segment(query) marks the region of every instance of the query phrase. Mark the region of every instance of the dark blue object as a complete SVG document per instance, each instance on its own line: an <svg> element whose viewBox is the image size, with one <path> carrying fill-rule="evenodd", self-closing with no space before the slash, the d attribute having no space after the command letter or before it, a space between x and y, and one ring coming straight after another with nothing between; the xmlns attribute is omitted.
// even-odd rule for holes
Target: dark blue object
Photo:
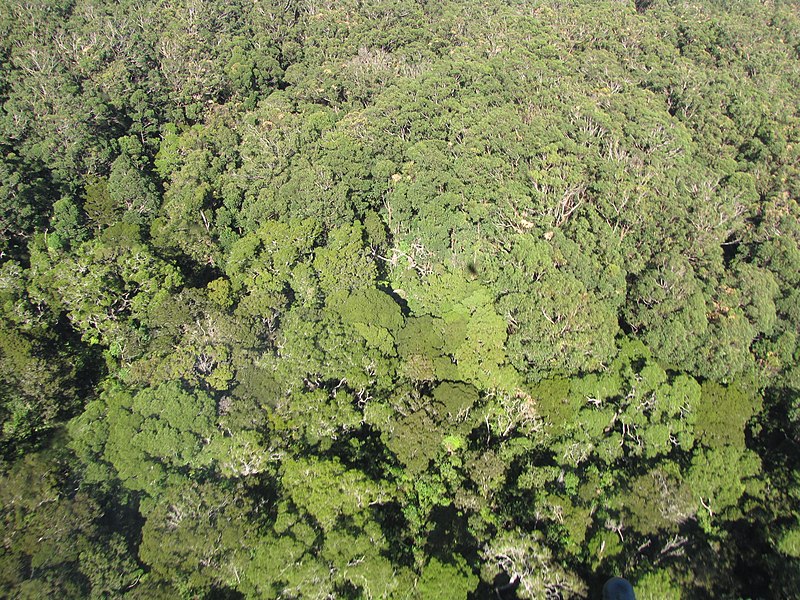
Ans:
<svg viewBox="0 0 800 600"><path fill-rule="evenodd" d="M618 577L613 577L607 581L603 588L603 600L635 600L635 596L633 588L629 582L626 579Z"/></svg>

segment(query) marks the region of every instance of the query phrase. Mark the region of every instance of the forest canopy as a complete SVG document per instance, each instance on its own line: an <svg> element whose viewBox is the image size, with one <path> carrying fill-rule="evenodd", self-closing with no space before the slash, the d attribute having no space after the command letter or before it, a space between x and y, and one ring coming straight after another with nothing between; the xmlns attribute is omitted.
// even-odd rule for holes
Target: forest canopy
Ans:
<svg viewBox="0 0 800 600"><path fill-rule="evenodd" d="M438 0L0 0L0 596L19 598L438 598L596 598L611 575L629 578L641 599L800 597L800 5L794 0Z"/></svg>

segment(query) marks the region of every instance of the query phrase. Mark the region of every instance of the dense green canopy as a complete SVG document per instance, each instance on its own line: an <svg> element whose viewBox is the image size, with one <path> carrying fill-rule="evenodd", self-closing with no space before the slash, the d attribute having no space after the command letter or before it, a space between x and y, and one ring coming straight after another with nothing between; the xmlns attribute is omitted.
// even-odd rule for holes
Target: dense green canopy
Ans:
<svg viewBox="0 0 800 600"><path fill-rule="evenodd" d="M800 21L798 1L308 0L0 0L0 596L19 598L595 598L611 575L625 576L643 598L800 598Z"/></svg>

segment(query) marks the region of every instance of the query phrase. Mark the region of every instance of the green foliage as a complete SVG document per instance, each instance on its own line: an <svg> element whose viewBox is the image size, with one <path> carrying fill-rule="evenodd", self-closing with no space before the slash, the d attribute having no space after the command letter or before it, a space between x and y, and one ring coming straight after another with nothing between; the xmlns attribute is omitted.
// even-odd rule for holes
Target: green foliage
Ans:
<svg viewBox="0 0 800 600"><path fill-rule="evenodd" d="M331 532L340 519L356 519L357 523L362 523L371 504L387 500L386 494L381 485L370 480L360 471L346 468L337 461L299 460L285 462L283 468L282 481L292 502L300 509L313 517L324 532Z"/></svg>
<svg viewBox="0 0 800 600"><path fill-rule="evenodd" d="M54 247L58 250L64 250L70 248L73 244L77 245L86 239L87 234L83 225L83 219L79 208L72 199L68 197L64 197L57 201L53 205L53 214L51 218L51 225L53 229L53 233L48 239L48 246Z"/></svg>
<svg viewBox="0 0 800 600"><path fill-rule="evenodd" d="M745 426L752 416L761 410L761 401L759 397L748 393L734 385L727 387L711 382L706 382L702 387L700 402L698 407L697 424L698 437L703 444L710 447L729 445L739 449L745 449Z"/></svg>
<svg viewBox="0 0 800 600"><path fill-rule="evenodd" d="M507 593L507 583L520 598L592 596L587 582L626 572L642 597L751 597L768 578L773 596L797 597L798 395L800 388L800 71L797 2L541 2L289 1L53 2L34 0L0 6L0 472L4 533L0 573L4 594L16 597L462 598ZM44 450L66 422L69 452Z"/></svg>
<svg viewBox="0 0 800 600"><path fill-rule="evenodd" d="M122 208L122 221L143 225L149 222L158 207L160 200L155 184L142 173L143 164L123 151L112 163L108 179L107 188L108 197L115 207Z"/></svg>
<svg viewBox="0 0 800 600"><path fill-rule="evenodd" d="M761 465L758 456L750 451L742 452L730 446L724 446L711 450L702 450L694 454L688 476L689 485L699 498L699 503L705 512L704 517L708 515L708 520L702 523L710 522L718 514L735 506L746 489L746 480L759 474Z"/></svg>
<svg viewBox="0 0 800 600"><path fill-rule="evenodd" d="M126 542L120 534L112 534L106 544L94 546L81 553L80 558L80 567L82 572L87 578L91 586L91 598L105 598L122 593L136 586L143 574L143 571L135 558L130 555Z"/></svg>
<svg viewBox="0 0 800 600"><path fill-rule="evenodd" d="M425 410L420 410L406 417L393 418L390 423L381 423L377 425L386 430L383 436L387 447L405 467L410 475L414 476L427 469L431 460L436 457L441 447L443 432L435 426L434 422Z"/></svg>
<svg viewBox="0 0 800 600"><path fill-rule="evenodd" d="M22 451L28 443L32 442L72 412L79 404L79 388L77 377L82 365L82 360L73 356L68 347L60 348L56 345L57 338L46 330L36 335L19 331L3 318L0 322L0 389L2 396L0 403L0 452L4 456L12 456Z"/></svg>
<svg viewBox="0 0 800 600"><path fill-rule="evenodd" d="M335 228L329 232L326 245L316 250L313 265L319 279L320 289L323 295L333 301L343 292L349 292L365 290L374 284L377 273L374 261L366 250L363 237L364 229L360 222L356 221L352 225Z"/></svg>
<svg viewBox="0 0 800 600"><path fill-rule="evenodd" d="M795 558L800 558L800 529L794 527L784 532L778 543L778 547L779 551L788 556Z"/></svg>
<svg viewBox="0 0 800 600"><path fill-rule="evenodd" d="M38 160L31 160L6 150L5 145L0 147L0 216L0 252L18 259L25 256L27 241L34 232L41 231L46 224L46 217L49 212L48 207L54 199L49 191L48 173L41 168Z"/></svg>
<svg viewBox="0 0 800 600"><path fill-rule="evenodd" d="M115 204L108 191L108 183L105 179L94 177L90 177L86 182L83 199L83 209L87 216L88 221L96 229L102 229L116 223L119 219L122 213L121 207Z"/></svg>
<svg viewBox="0 0 800 600"><path fill-rule="evenodd" d="M202 451L214 433L215 403L204 391L186 391L179 383L174 382L143 390L135 394L116 386L109 389L72 423L75 450L85 460L99 464L94 469L102 468L103 463L113 465L116 475L128 489L144 491L155 497L169 480L179 479L208 462ZM233 463L229 469L247 457L227 456ZM209 459L215 456L214 449L209 449ZM218 440L217 445L226 444Z"/></svg>
<svg viewBox="0 0 800 600"><path fill-rule="evenodd" d="M681 473L672 473L658 469L630 480L628 492L625 496L623 510L630 515L630 523L633 528L646 535L653 535L660 530L677 531L678 527L694 515L697 508L692 492L693 488L681 479ZM666 464L665 468L675 470L672 465Z"/></svg>
<svg viewBox="0 0 800 600"><path fill-rule="evenodd" d="M654 600L662 598L665 600L680 600L683 596L679 587L672 582L669 573L663 570L660 570L649 573L636 582L635 590L638 597L644 600Z"/></svg>
<svg viewBox="0 0 800 600"><path fill-rule="evenodd" d="M436 407L441 416L450 420L456 421L464 417L469 411L478 398L477 390L472 386L464 384L454 384L445 382L437 386L433 392L433 398L439 406Z"/></svg>
<svg viewBox="0 0 800 600"><path fill-rule="evenodd" d="M124 361L136 356L139 350L139 324L146 319L147 312L168 298L170 292L182 284L182 278L179 270L152 253L141 240L138 229L132 225L120 223L106 229L101 237L84 243L70 257L62 257L53 252L48 256L42 256L42 268L50 271L38 273L40 286L47 290L45 298L66 313L85 341L91 344L103 344L117 357Z"/></svg>
<svg viewBox="0 0 800 600"><path fill-rule="evenodd" d="M141 560L150 566L155 574L166 580L175 582L177 587L187 593L204 593L216 585L234 585L249 560L249 548L257 536L259 527L251 502L236 489L226 489L216 485L186 482L168 490L146 515L139 552Z"/></svg>
<svg viewBox="0 0 800 600"><path fill-rule="evenodd" d="M0 559L0 584L7 594L22 598L34 598L41 595L63 594L82 597L105 598L122 594L136 584L142 574L142 568L122 535L108 531L101 520L103 508L89 490L73 490L72 477L80 474L71 472L69 464L75 458L64 452L57 439L52 447L39 452L31 453L13 464L0 481L0 515L3 525L4 537Z"/></svg>
<svg viewBox="0 0 800 600"><path fill-rule="evenodd" d="M423 571L416 590L420 598L430 598L434 597L451 600L461 600L467 597L475 588L478 582L478 578L468 567L463 557L453 557L453 562L442 562L435 557L433 557Z"/></svg>
<svg viewBox="0 0 800 600"><path fill-rule="evenodd" d="M538 535L526 535L518 531L502 533L484 549L485 567L489 572L504 571L514 581L519 582L518 595L522 598L535 598L556 593L576 594L580 595L585 593L583 586L574 574L566 570L554 561L551 553Z"/></svg>
<svg viewBox="0 0 800 600"><path fill-rule="evenodd" d="M236 433L229 437L216 436L204 451L207 455L207 459L213 461L223 476L232 477L245 477L263 472L267 468L268 458L268 451L260 434L254 431L246 430Z"/></svg>

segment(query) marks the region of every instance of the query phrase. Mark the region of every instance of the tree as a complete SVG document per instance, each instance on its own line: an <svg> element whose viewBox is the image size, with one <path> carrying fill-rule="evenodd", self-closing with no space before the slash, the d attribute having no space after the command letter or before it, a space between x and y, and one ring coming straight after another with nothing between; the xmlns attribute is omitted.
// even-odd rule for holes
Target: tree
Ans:
<svg viewBox="0 0 800 600"><path fill-rule="evenodd" d="M0 157L0 231L2 238L0 245L0 252L18 260L26 255L27 240L37 231L41 230L46 224L45 220L53 200L49 175L38 161L30 161L4 149Z"/></svg>
<svg viewBox="0 0 800 600"><path fill-rule="evenodd" d="M253 547L258 539L259 525L256 509L240 489L222 487L211 484L187 481L166 491L146 514L146 521L142 529L142 540L139 552L141 560L150 566L154 574L167 581L174 581L183 593L206 593L214 588L236 587L249 563L249 548Z"/></svg>
<svg viewBox="0 0 800 600"><path fill-rule="evenodd" d="M132 225L120 223L105 230L101 237L85 242L69 257L60 256L55 252L41 256L43 264L39 266L40 285L49 303L64 310L85 341L91 344L101 344L110 350L112 356L126 362L136 356L140 350L141 338L140 324L146 321L146 312L168 298L169 293L182 285L182 276L177 268L154 255L140 239L138 229Z"/></svg>
<svg viewBox="0 0 800 600"><path fill-rule="evenodd" d="M474 591L479 579L471 570L462 556L452 557L452 561L442 562L434 556L425 568L417 586L416 592L420 598L427 598L434 597L455 600L467 598L470 593Z"/></svg>
<svg viewBox="0 0 800 600"><path fill-rule="evenodd" d="M121 220L143 226L149 222L155 214L160 204L160 196L155 184L146 174L146 161L143 157L129 154L141 150L137 144L123 138L119 142L124 142L122 153L112 162L107 184L109 199L124 212Z"/></svg>
<svg viewBox="0 0 800 600"><path fill-rule="evenodd" d="M288 496L299 509L312 516L323 532L328 535L343 521L353 519L356 524L363 524L367 519L370 506L388 501L390 497L380 482L371 481L365 474L355 469L348 469L335 460L299 459L284 462L281 480Z"/></svg>
<svg viewBox="0 0 800 600"><path fill-rule="evenodd" d="M605 572L625 573L648 596L752 597L769 581L773 596L797 597L797 395L800 388L800 136L798 132L800 23L795 4L754 2L548 3L382 0L26 1L0 3L0 472L4 535L0 552L0 587L13 597L103 597L404 598L442 596L580 597ZM41 453L67 420L68 454Z"/></svg>
<svg viewBox="0 0 800 600"><path fill-rule="evenodd" d="M50 446L16 461L2 477L0 496L0 515L5 533L0 558L0 580L5 591L19 598L32 598L55 594L99 598L122 594L134 586L142 575L142 570L128 542L118 533L108 531L101 519L104 508L89 489L75 490L75 478L81 474L73 470L75 458L63 449L63 440L56 439Z"/></svg>
<svg viewBox="0 0 800 600"><path fill-rule="evenodd" d="M216 407L212 398L203 391L186 391L177 381L132 393L118 385L110 387L101 398L90 403L85 412L72 423L73 446L85 461L96 464L95 473L101 474L104 463L113 465L114 473L128 489L147 492L153 498L160 496L165 488L204 466L207 461L202 451L215 434Z"/></svg>
<svg viewBox="0 0 800 600"><path fill-rule="evenodd" d="M484 580L492 580L494 575L499 572L504 572L517 587L518 593L522 598L535 598L544 597L549 594L566 594L584 595L585 588L578 578L554 561L551 553L537 534L529 534L519 531L503 531L484 549L485 568Z"/></svg>
<svg viewBox="0 0 800 600"><path fill-rule="evenodd" d="M22 452L26 445L35 441L68 415L72 414L80 404L80 387L76 376L85 368L83 356L67 347L58 348L54 334L44 331L36 335L24 334L2 319L0 323L0 388L3 398L0 408L0 452L6 458Z"/></svg>

